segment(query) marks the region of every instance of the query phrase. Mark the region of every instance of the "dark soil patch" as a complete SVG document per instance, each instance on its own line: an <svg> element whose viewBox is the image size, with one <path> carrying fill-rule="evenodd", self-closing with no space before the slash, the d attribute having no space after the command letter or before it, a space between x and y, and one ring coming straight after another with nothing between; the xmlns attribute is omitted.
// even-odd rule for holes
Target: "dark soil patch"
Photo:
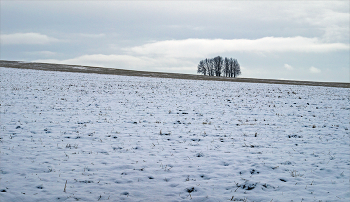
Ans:
<svg viewBox="0 0 350 202"><path fill-rule="evenodd" d="M305 81L285 80L267 79L245 78L239 78L217 77L212 77L200 75L186 74L174 73L152 72L120 69L99 67L84 66L74 65L56 64L44 63L30 63L26 62L12 61L0 60L0 67L16 68L23 69L30 69L48 71L74 72L79 73L84 73L107 74L113 75L134 76L145 77L168 78L178 79L197 80L209 80L218 81L237 82L260 83L279 84L296 85L319 86L329 87L350 88L350 83L332 82L321 82Z"/></svg>

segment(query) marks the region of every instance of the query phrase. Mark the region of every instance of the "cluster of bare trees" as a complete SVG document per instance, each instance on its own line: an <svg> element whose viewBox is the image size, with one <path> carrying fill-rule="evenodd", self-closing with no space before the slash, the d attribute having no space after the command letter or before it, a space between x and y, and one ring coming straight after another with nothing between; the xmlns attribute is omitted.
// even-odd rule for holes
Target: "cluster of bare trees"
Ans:
<svg viewBox="0 0 350 202"><path fill-rule="evenodd" d="M198 68L197 73L204 74L202 75L214 76L235 77L241 75L240 66L236 59L224 57L226 58L224 60L221 56L217 56L217 57L210 59L201 60L198 66Z"/></svg>

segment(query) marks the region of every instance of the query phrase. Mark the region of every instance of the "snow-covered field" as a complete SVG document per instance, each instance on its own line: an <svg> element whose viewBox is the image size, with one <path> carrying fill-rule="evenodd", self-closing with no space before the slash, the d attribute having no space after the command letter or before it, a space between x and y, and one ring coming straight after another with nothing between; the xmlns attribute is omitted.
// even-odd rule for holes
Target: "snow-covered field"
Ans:
<svg viewBox="0 0 350 202"><path fill-rule="evenodd" d="M184 80L42 71L0 68L1 80L0 201L213 201L350 201L350 165L349 114L350 110L349 89L303 86Z"/></svg>

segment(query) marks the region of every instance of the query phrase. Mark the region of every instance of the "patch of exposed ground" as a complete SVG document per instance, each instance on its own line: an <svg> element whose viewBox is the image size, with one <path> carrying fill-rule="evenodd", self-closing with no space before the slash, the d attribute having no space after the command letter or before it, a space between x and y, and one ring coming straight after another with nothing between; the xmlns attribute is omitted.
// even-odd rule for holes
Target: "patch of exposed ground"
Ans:
<svg viewBox="0 0 350 202"><path fill-rule="evenodd" d="M222 81L237 82L260 83L278 84L297 85L318 86L333 87L346 88L350 88L350 83L332 82L323 82L305 81L285 80L267 79L245 78L238 78L216 77L212 77L200 75L187 74L171 73L156 72L140 71L120 69L113 68L95 67L89 66L71 65L61 64L39 63L34 63L14 61L10 61L0 60L0 67L16 68L25 69L31 69L49 71L73 72L82 73L108 74L111 75L136 76L145 77L168 78L178 79L199 80L209 80Z"/></svg>

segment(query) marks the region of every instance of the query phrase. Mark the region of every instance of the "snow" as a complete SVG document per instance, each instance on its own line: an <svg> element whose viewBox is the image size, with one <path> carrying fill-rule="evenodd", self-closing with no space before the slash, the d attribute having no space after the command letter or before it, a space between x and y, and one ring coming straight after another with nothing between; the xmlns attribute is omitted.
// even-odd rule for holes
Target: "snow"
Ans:
<svg viewBox="0 0 350 202"><path fill-rule="evenodd" d="M0 201L229 201L350 201L350 165L349 114L350 110L349 89L341 88L227 82L217 81L201 81L106 75L0 68L1 77L0 172Z"/></svg>

